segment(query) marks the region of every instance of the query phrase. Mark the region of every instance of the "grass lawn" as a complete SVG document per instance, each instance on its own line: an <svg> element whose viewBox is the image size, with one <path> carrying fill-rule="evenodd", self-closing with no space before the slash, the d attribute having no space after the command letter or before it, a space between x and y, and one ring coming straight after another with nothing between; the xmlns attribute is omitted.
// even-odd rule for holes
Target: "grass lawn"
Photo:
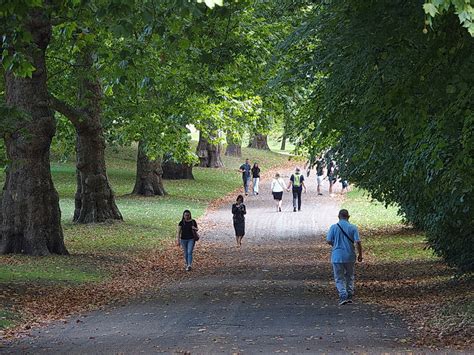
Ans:
<svg viewBox="0 0 474 355"><path fill-rule="evenodd" d="M15 255L0 256L0 297L11 287L20 289L26 285L70 285L102 281L111 277L113 270L111 266L127 262L127 257L144 251L158 249L175 237L176 226L180 219L184 209L191 209L194 219L203 215L210 202L224 196L233 191L241 185L241 175L237 170L245 158L222 157L226 168L217 169L193 168L195 180L186 180L164 181L167 196L149 198L130 196L135 180L136 158L136 148L131 148L108 149L106 156L109 179L117 198L116 202L124 218L124 222L89 225L76 225L71 222L74 208L74 196L76 187L74 162L52 163L51 168L54 182L60 196L63 229L67 248L72 255L68 256L50 256L41 258ZM272 167L282 165L289 157L273 152L243 148L243 156L259 163L263 171ZM0 328L8 326L18 320L18 315L10 309L9 302L3 302L0 308ZM3 184L3 174L0 179Z"/></svg>
<svg viewBox="0 0 474 355"><path fill-rule="evenodd" d="M401 218L397 213L398 210L396 206L390 206L387 208L382 204L376 201L372 201L364 191L359 189L354 189L347 194L347 198L343 205L349 212L351 216L351 222L357 225L361 230L364 248L378 260L386 262L394 261L421 260L433 260L437 258L430 249L426 248L425 238L423 234L414 232L403 227Z"/></svg>

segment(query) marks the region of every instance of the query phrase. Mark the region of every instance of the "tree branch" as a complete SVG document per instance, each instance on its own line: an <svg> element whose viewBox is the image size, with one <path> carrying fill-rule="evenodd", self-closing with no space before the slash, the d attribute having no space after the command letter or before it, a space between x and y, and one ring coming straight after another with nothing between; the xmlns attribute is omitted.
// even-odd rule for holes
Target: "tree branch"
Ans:
<svg viewBox="0 0 474 355"><path fill-rule="evenodd" d="M60 113L70 120L73 125L77 128L83 125L87 120L87 114L81 110L75 108L63 101L50 94L50 103L52 108L56 111Z"/></svg>

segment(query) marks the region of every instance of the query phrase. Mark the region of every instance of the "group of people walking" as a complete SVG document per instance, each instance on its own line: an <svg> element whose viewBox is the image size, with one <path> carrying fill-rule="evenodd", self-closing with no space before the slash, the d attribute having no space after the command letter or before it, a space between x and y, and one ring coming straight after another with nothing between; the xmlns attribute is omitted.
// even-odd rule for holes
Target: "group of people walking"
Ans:
<svg viewBox="0 0 474 355"><path fill-rule="evenodd" d="M362 248L357 227L349 222L349 212L343 208L338 214L339 222L331 226L327 234L326 240L332 247L331 260L336 287L338 292L340 305L351 303L354 293L354 267L356 260L362 262ZM284 190L292 191L293 197L293 212L301 211L301 199L302 191L306 192L305 179L299 168L296 168L287 185L278 172L271 181L271 189L273 197L276 202L277 212L281 212L282 199ZM185 271L192 271L193 252L195 244L199 239L197 222L192 218L190 210L185 210L181 220L178 225L177 245L182 247L185 262ZM247 213L243 195L239 194L232 206L233 224L237 246L241 247L245 232L245 217ZM259 188L260 170L257 162L251 168L248 158L239 170L242 174L245 196L249 194L250 175L252 178L254 195L258 195ZM323 163L316 163L316 168L318 188L318 195L322 194L320 188L322 180ZM332 174L330 165L327 174ZM356 259L356 248L358 254Z"/></svg>
<svg viewBox="0 0 474 355"><path fill-rule="evenodd" d="M305 166L307 169L307 176L309 176L311 169L315 167L316 171L317 191L318 195L323 195L321 191L321 187L323 180L327 178L329 183L329 191L328 191L331 196L333 195L333 188L339 178L342 186L342 194L348 190L348 183L346 179L339 176L339 168L336 163L335 159L329 159L328 165L322 155L317 158L312 157L306 162ZM324 171L326 168L326 178L324 175Z"/></svg>
<svg viewBox="0 0 474 355"><path fill-rule="evenodd" d="M246 159L244 164L240 166L239 170L242 174L242 177L245 195L248 196L249 192L250 183L252 180L252 185L253 195L258 195L259 193L260 169L258 163L256 162L251 166L248 159Z"/></svg>

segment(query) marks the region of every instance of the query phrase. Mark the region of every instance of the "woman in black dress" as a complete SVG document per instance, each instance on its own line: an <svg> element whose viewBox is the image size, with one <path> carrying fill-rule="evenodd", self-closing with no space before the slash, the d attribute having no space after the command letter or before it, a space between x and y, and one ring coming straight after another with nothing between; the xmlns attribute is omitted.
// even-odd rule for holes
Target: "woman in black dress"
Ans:
<svg viewBox="0 0 474 355"><path fill-rule="evenodd" d="M191 271L192 265L193 255L193 251L195 244L195 233L192 231L197 231L198 229L196 221L192 218L191 213L188 209L183 212L182 220L178 223L177 242L177 246L181 245L184 254L185 264L185 271Z"/></svg>
<svg viewBox="0 0 474 355"><path fill-rule="evenodd" d="M243 205L244 200L242 195L238 195L236 202L232 205L233 223L235 231L237 246L241 246L242 239L245 234L245 220L246 208L244 204Z"/></svg>

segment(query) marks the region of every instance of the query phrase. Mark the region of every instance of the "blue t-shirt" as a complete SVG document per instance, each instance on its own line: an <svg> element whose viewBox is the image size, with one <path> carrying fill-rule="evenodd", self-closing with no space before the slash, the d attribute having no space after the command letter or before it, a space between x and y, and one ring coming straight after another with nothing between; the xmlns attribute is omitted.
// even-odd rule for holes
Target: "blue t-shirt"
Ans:
<svg viewBox="0 0 474 355"><path fill-rule="evenodd" d="M242 177L245 178L249 178L250 176L251 167L250 164L247 164L245 163L240 166L240 170L242 170Z"/></svg>
<svg viewBox="0 0 474 355"><path fill-rule="evenodd" d="M327 236L327 241L332 242L332 246L331 263L340 263L355 262L356 258L355 247L353 243L347 238L336 224L335 224L330 227ZM355 242L360 241L358 230L356 226L343 219L339 219L339 224L350 238Z"/></svg>

